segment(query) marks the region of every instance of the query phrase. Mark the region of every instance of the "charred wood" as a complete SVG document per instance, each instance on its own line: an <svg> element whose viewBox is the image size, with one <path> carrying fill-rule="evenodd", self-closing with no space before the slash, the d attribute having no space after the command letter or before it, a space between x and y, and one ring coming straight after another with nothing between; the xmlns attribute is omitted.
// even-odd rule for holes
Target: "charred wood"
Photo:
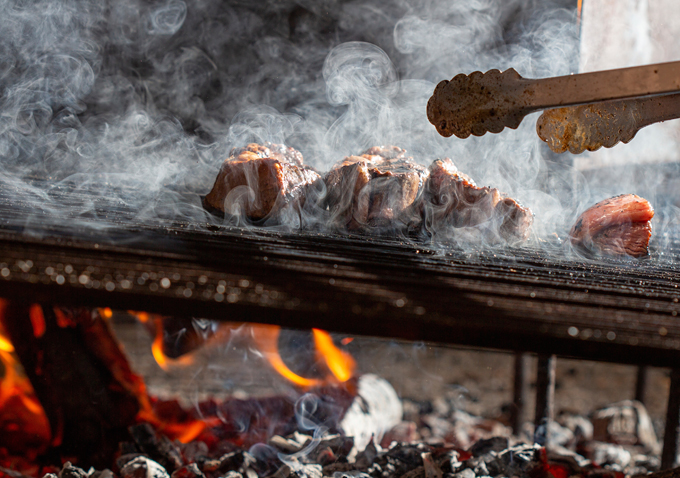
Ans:
<svg viewBox="0 0 680 478"><path fill-rule="evenodd" d="M127 427L133 424L139 408L137 397L118 381L109 364L103 362L93 349L101 351L118 347L101 318L92 316L89 310L75 310L66 312L46 306L42 307L11 301L6 309L4 324L9 336L49 420L54 448L63 456L76 457L80 463L103 468L111 463L119 443L129 437ZM32 313L44 318L44 332L37 337L29 317L29 310L33 306Z"/></svg>

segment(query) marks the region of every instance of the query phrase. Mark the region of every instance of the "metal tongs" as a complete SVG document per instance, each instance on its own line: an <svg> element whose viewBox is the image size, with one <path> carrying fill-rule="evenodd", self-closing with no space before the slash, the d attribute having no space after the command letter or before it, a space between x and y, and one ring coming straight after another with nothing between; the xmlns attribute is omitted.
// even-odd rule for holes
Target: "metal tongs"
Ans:
<svg viewBox="0 0 680 478"><path fill-rule="evenodd" d="M441 135L465 138L471 135L481 136L488 132L499 133L506 127L516 129L527 114L546 109L537 122L537 134L556 152L570 151L574 153L597 149L602 146L611 147L621 141L626 143L634 137L638 130L650 124L680 117L680 61L542 79L524 79L513 68L502 72L495 70L456 75L451 81L442 81L436 87L427 107L427 117Z"/></svg>

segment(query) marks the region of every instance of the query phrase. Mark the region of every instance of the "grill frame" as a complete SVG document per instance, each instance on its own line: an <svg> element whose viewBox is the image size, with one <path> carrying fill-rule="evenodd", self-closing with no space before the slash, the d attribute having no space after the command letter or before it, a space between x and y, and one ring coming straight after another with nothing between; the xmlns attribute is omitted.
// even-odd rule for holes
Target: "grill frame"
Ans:
<svg viewBox="0 0 680 478"><path fill-rule="evenodd" d="M134 243L124 247L110 243L115 234L82 240L53 237L31 238L12 232L0 233L0 296L16 300L143 310L171 315L195 316L219 320L271 323L291 328L319 327L346 333L539 353L602 361L666 367L680 367L680 324L676 318L680 310L679 270L676 266L648 261L620 262L581 262L552 258L549 253L531 250L467 253L451 250L445 252L427 245L381 238L336 236L310 233L286 233L225 227L212 231L187 231L182 227L140 228L134 232Z"/></svg>

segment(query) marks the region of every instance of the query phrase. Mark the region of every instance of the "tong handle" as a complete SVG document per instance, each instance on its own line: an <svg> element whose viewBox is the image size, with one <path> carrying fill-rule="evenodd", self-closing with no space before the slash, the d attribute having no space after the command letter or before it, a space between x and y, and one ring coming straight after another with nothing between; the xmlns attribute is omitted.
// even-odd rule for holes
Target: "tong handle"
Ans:
<svg viewBox="0 0 680 478"><path fill-rule="evenodd" d="M524 79L513 68L502 72L493 69L485 73L475 72L469 75L459 74L450 81L443 81L438 84L428 103L427 112L429 121L435 126L440 134L447 137L453 135L464 139L471 135L481 136L488 132L499 133L506 127L516 129L526 114L543 109L586 104L605 101L665 94L680 92L680 61L541 79Z"/></svg>

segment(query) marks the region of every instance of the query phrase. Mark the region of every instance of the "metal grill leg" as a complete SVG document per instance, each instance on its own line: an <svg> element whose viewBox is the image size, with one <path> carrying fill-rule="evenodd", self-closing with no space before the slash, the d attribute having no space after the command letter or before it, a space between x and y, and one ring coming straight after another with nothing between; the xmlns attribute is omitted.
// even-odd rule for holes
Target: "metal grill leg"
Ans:
<svg viewBox="0 0 680 478"><path fill-rule="evenodd" d="M536 395L536 404L534 442L544 446L548 446L548 426L554 415L555 370L556 359L555 355L538 355Z"/></svg>
<svg viewBox="0 0 680 478"><path fill-rule="evenodd" d="M639 366L637 369L637 373L635 393L635 400L636 400L646 405L646 389L648 373L648 366Z"/></svg>
<svg viewBox="0 0 680 478"><path fill-rule="evenodd" d="M514 379L513 398L511 422L511 426L515 435L519 434L523 422L526 416L526 382L527 360L527 354L523 353L515 353L514 358Z"/></svg>
<svg viewBox="0 0 680 478"><path fill-rule="evenodd" d="M661 470L673 468L676 464L676 460L678 448L678 431L680 415L680 369L673 369L671 372L671 379L666 418L663 449L661 459Z"/></svg>

